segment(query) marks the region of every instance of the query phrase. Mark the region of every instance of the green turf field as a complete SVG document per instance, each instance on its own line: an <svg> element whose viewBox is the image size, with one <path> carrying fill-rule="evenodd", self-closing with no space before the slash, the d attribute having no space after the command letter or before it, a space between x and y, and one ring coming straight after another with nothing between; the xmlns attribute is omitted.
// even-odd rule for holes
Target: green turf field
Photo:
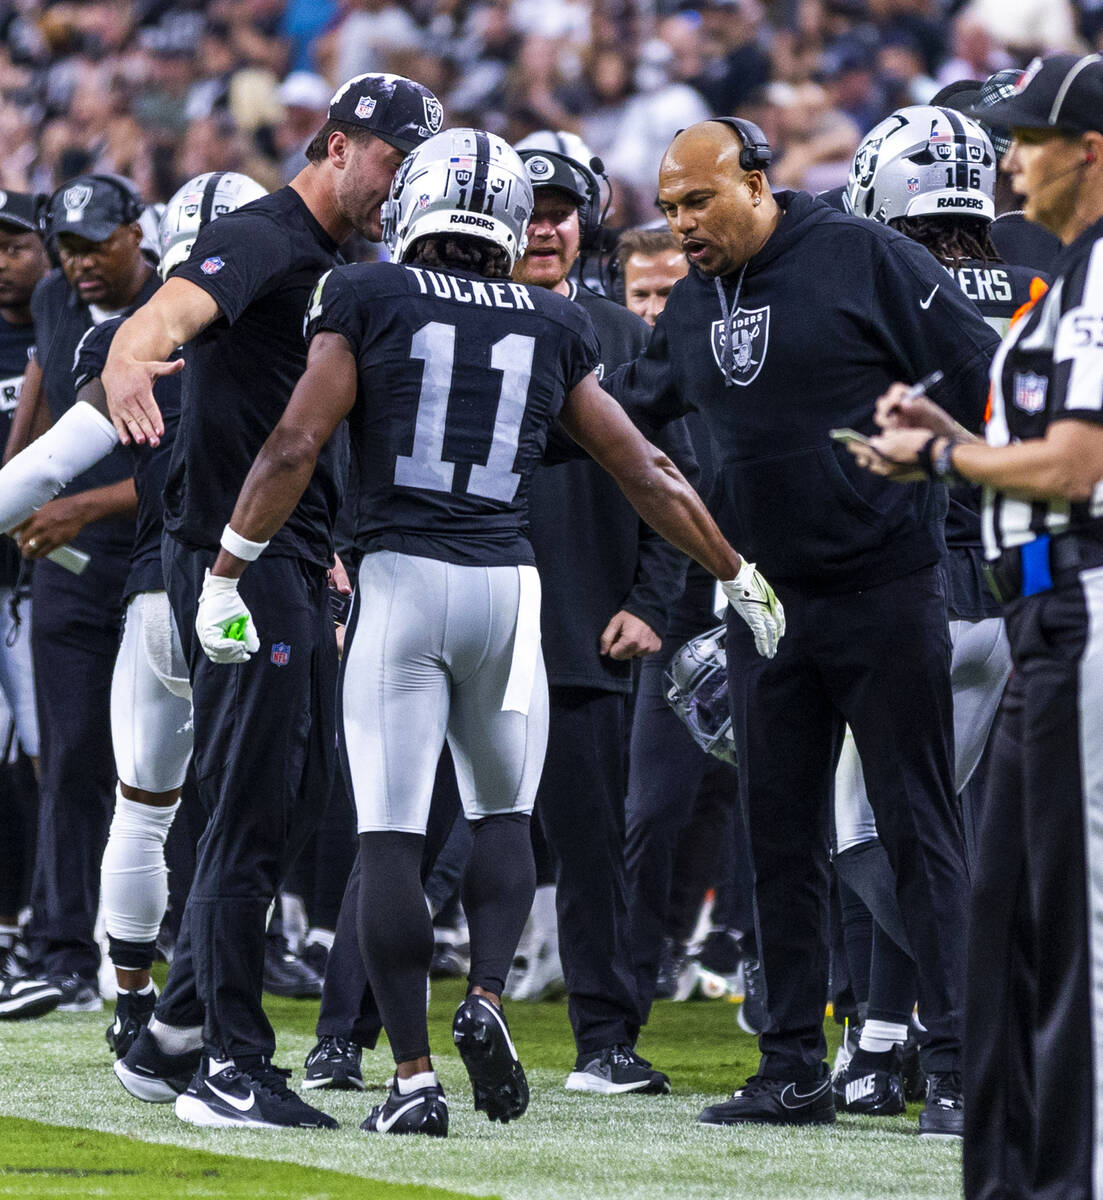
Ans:
<svg viewBox="0 0 1103 1200"><path fill-rule="evenodd" d="M203 1131L179 1123L168 1106L143 1105L127 1096L110 1071L110 1055L102 1036L110 1014L51 1015L30 1023L0 1022L0 1197L170 1199L193 1197L289 1200L364 1200L461 1195L596 1200L739 1197L797 1200L807 1197L860 1200L888 1197L949 1200L960 1195L960 1151L954 1143L918 1141L915 1108L904 1118L876 1121L845 1117L835 1127L801 1130L707 1128L693 1121L702 1105L723 1095L755 1067L754 1040L737 1029L734 1006L726 1002L658 1004L638 1049L671 1075L675 1092L667 1097L593 1097L564 1091L562 1084L574 1060L564 1004L514 1005L509 1009L513 1033L532 1087L532 1105L523 1120L503 1128L474 1113L463 1066L449 1043L450 1018L462 994L458 983L434 984L430 1016L437 1066L450 1100L451 1130L447 1141L363 1135L357 1128L369 1106L381 1099L390 1064L385 1049L364 1054L367 1094L316 1092L309 1094L342 1122L337 1132ZM268 1006L280 1040L277 1061L301 1074L302 1060L312 1044L315 1003L271 1000Z"/></svg>

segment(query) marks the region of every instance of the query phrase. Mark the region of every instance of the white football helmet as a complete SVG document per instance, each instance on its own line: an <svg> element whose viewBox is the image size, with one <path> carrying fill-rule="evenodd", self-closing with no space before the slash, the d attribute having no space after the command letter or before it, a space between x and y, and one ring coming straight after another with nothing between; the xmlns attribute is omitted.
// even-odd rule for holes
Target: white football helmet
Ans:
<svg viewBox="0 0 1103 1200"><path fill-rule="evenodd" d="M674 654L666 670L664 679L666 699L677 716L682 720L690 734L701 748L723 761L734 765L736 761L734 737L731 728L732 720L729 706L726 658L726 626L722 624L691 639Z"/></svg>
<svg viewBox="0 0 1103 1200"><path fill-rule="evenodd" d="M925 215L974 217L990 220L994 217L994 194L997 162L991 140L977 122L953 110L926 105L901 107L867 133L854 156L843 204L856 215L887 223L897 218Z"/></svg>
<svg viewBox="0 0 1103 1200"><path fill-rule="evenodd" d="M533 208L533 191L527 172L516 152L502 138L482 130L462 128L446 130L428 139L408 155L398 169L388 199L382 207L383 237L395 261L403 262L416 239L432 234L453 233L477 238L501 247L508 255L510 268L525 250L527 228Z"/></svg>
<svg viewBox="0 0 1103 1200"><path fill-rule="evenodd" d="M267 194L267 190L249 176L233 172L208 172L192 178L177 191L164 208L159 227L160 273L163 279L188 258L200 229L217 217L237 209Z"/></svg>

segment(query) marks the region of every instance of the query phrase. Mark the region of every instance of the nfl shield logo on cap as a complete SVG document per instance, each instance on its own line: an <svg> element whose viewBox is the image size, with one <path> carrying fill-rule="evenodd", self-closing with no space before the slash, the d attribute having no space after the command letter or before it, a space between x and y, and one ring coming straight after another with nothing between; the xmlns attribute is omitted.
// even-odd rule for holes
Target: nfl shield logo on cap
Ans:
<svg viewBox="0 0 1103 1200"><path fill-rule="evenodd" d="M356 116L362 119L370 118L376 107L376 101L374 97L364 95L360 97L358 102L354 110Z"/></svg>

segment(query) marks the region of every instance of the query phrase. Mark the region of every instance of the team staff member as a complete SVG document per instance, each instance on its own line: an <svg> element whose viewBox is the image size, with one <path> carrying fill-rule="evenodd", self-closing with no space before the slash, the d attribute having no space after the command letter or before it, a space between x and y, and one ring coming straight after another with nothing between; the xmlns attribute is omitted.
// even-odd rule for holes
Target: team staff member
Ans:
<svg viewBox="0 0 1103 1200"><path fill-rule="evenodd" d="M780 598L797 613L776 660L757 662L740 630L729 621L727 656L741 799L747 819L754 871L758 938L769 1010L759 1070L730 1100L703 1110L704 1123L833 1121L834 1113L822 1025L827 979L825 924L832 775L847 720L856 735L874 811L893 867L921 975L920 1015L928 1031L924 1064L934 1080L921 1121L921 1133L953 1133L961 1122L960 1053L963 953L949 933L964 923L968 883L953 790L948 638L943 595L936 573L942 510L930 488L910 494L871 484L828 439L830 427L872 427L873 402L891 379L945 371L944 394L970 419L979 422L994 335L925 249L876 224L840 214L804 193L770 193L763 174L770 148L756 126L723 118L698 124L676 136L660 165L659 203L691 262L691 273L674 288L644 357L629 367L619 385L657 421L699 407L719 448L720 526L754 548L754 557L783 581Z"/></svg>
<svg viewBox="0 0 1103 1200"><path fill-rule="evenodd" d="M99 862L106 842L116 780L109 721L111 678L122 626L123 598L135 528L136 495L129 456L119 448L78 477L55 499L49 501L16 531L25 557L37 559L32 581L32 640L41 735L40 818L33 903L33 932L41 944L43 967L63 988L62 1010L83 1011L102 1008L97 981L100 954L92 933L99 902ZM115 176L87 175L68 181L51 196L46 213L46 239L55 244L62 267L40 282L32 302L41 388L20 399L56 423L77 401L72 370L77 346L90 328L147 300L158 281L141 251L141 199L130 182ZM91 558L80 576L44 557L68 542Z"/></svg>
<svg viewBox="0 0 1103 1200"><path fill-rule="evenodd" d="M617 243L616 253L620 276L623 281L625 306L652 327L662 311L675 283L686 274L688 264L678 242L665 227L658 229L644 228L628 230L621 235Z"/></svg>
<svg viewBox="0 0 1103 1200"><path fill-rule="evenodd" d="M996 729L973 894L967 1015L965 1191L970 1200L1030 1196L1080 1200L1103 1193L1103 1008L1092 980L1103 944L1099 899L1103 885L1103 770L1103 663L1098 622L1103 602L1103 269L1103 59L1064 54L1030 64L1013 95L985 110L984 119L1012 128L1013 142L1004 163L1029 218L1058 235L1062 244L1051 289L1014 325L992 363L991 409L984 443L963 433L935 406L901 402L901 388L888 392L878 408L886 432L856 454L873 471L906 480L920 474L984 484L983 529L995 588L1003 599L1014 668Z"/></svg>
<svg viewBox="0 0 1103 1200"><path fill-rule="evenodd" d="M371 607L362 625L354 613L346 645L342 689L343 742L360 822L360 939L398 1068L390 1096L361 1127L372 1132L447 1133L448 1109L429 1057L424 988L433 939L418 871L437 761L446 737L452 749L463 805L474 838L462 892L471 932L470 991L454 1018L453 1035L474 1084L476 1107L502 1122L522 1115L528 1090L499 1006L501 990L533 894L534 874L528 826L548 732L548 701L538 631L539 580L525 530L529 487L554 418L621 482L642 515L708 565L755 628L761 652L774 652L784 616L766 603L768 588L725 542L700 500L667 457L644 440L596 382L597 344L587 314L552 291L504 282L524 241L533 194L516 152L484 130L458 129L441 135L410 156L395 184L388 210L388 243L397 262L338 269L325 277L312 302L308 369L244 484L225 541L195 618L202 645L215 661L230 661L260 646L236 583L291 512L336 424L348 413L358 468L357 543L364 551L357 602ZM225 631L245 618L245 647ZM198 1080L178 1106L201 1098Z"/></svg>
<svg viewBox="0 0 1103 1200"><path fill-rule="evenodd" d="M157 441L163 427L149 387L176 346L187 344L181 416L165 489L165 580L192 677L197 780L209 816L173 965L153 1020L115 1069L122 1083L139 1098L168 1101L183 1089L206 1047L205 1072L219 1077L218 1090L250 1108L249 1124L333 1127L337 1122L300 1101L271 1063L275 1037L261 1005L266 916L275 892L319 816L318 797L328 795L333 768L336 649L326 590L347 447L340 437L327 447L299 505L251 578L248 596L270 639L264 653L230 671L213 667L192 636L195 605L241 481L261 444L274 427L304 366L303 315L316 279L334 263L339 244L355 230L379 239L380 209L398 164L443 119L438 100L421 85L394 75L365 75L350 80L334 95L326 122L308 149L308 164L289 185L202 229L189 258L163 286L156 299L117 332L102 377L113 421L123 440ZM191 1121L221 1123L219 1112L187 1112Z"/></svg>
<svg viewBox="0 0 1103 1200"><path fill-rule="evenodd" d="M0 191L0 439L5 445L35 340L30 302L35 286L49 269L38 213L38 198L29 194ZM14 787L14 775L7 764L0 764L0 859L6 864L0 879L0 1016L14 1018L38 1015L57 1006L61 991L43 980L25 980L10 951L20 934L18 915L29 900L31 868L29 832L37 799L34 789ZM39 741L30 645L30 605L27 591L17 591L21 555L13 540L0 538L0 685L14 722L19 745L37 768Z"/></svg>
<svg viewBox="0 0 1103 1200"><path fill-rule="evenodd" d="M670 1081L633 1052L643 1017L634 975L625 885L624 846L625 745L627 738L627 701L633 687L632 660L659 650L669 605L681 591L682 557L642 523L609 474L588 458L574 459L537 470L530 493L530 536L542 583L541 632L550 690L550 729L536 810L554 866L559 947L577 1056L567 1088L602 1093L668 1091ZM615 303L578 286L570 276L584 239L580 213L592 224L597 214L583 166L556 151L524 150L520 153L533 186L534 206L525 253L512 269L515 281L563 294L588 312L600 344L599 379L643 351L648 331L644 322Z"/></svg>

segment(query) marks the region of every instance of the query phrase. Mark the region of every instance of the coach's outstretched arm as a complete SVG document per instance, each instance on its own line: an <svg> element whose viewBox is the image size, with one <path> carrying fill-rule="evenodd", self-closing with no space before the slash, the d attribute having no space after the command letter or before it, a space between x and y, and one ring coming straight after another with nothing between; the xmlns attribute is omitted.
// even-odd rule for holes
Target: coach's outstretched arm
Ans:
<svg viewBox="0 0 1103 1200"><path fill-rule="evenodd" d="M618 403L601 388L593 374L588 375L570 392L560 417L564 429L612 476L642 519L676 547L697 561L718 579L728 600L754 633L757 652L772 659L785 629L784 607L754 565L742 559L723 536L700 497L665 454L645 439Z"/></svg>
<svg viewBox="0 0 1103 1200"><path fill-rule="evenodd" d="M175 351L218 318L220 311L214 299L200 287L182 278L170 278L150 299L123 323L115 335L101 378L107 395L108 413L122 443L147 443L156 446L164 432L164 424L153 394L153 383L161 376L183 369L183 359L165 362Z"/></svg>
<svg viewBox="0 0 1103 1200"><path fill-rule="evenodd" d="M356 363L345 337L333 332L320 332L311 339L305 371L296 386L281 419L260 450L242 486L231 519L222 536L222 548L207 574L197 610L196 627L202 648L214 662L243 662L260 647L250 612L238 594L237 581L290 516L312 477L318 456L341 420L351 411L357 395Z"/></svg>

